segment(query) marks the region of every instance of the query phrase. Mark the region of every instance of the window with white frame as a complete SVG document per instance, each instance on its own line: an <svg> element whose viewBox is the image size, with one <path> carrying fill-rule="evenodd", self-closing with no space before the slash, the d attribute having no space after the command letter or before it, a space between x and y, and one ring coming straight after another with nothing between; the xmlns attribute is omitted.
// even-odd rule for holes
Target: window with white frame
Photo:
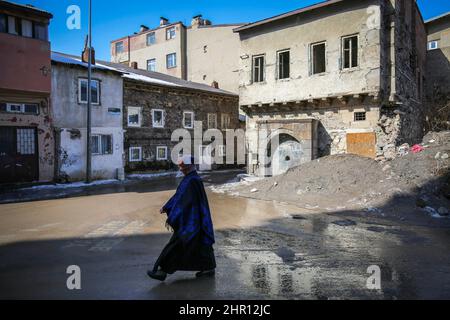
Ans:
<svg viewBox="0 0 450 320"><path fill-rule="evenodd" d="M231 118L230 114L222 113L221 116L221 128L224 129L229 129L231 120Z"/></svg>
<svg viewBox="0 0 450 320"><path fill-rule="evenodd" d="M39 108L38 104L33 104L13 103L1 103L0 101L0 111L2 112L15 113L38 114L39 112Z"/></svg>
<svg viewBox="0 0 450 320"><path fill-rule="evenodd" d="M88 80L86 79L79 79L79 83L78 92L79 103L87 103L88 101L88 93L87 89L88 85ZM91 103L94 104L99 105L100 103L100 82L97 80L91 80Z"/></svg>
<svg viewBox="0 0 450 320"><path fill-rule="evenodd" d="M152 109L152 124L154 128L162 128L164 127L165 121L164 116L165 118L164 110L158 109Z"/></svg>
<svg viewBox="0 0 450 320"><path fill-rule="evenodd" d="M194 126L194 112L190 111L184 111L183 114L183 127L188 129L192 129Z"/></svg>
<svg viewBox="0 0 450 320"><path fill-rule="evenodd" d="M137 162L142 161L142 147L130 147L129 150L129 161L132 162Z"/></svg>
<svg viewBox="0 0 450 320"><path fill-rule="evenodd" d="M147 46L148 46L152 45L156 43L156 36L155 32L150 32L152 33L147 34Z"/></svg>
<svg viewBox="0 0 450 320"><path fill-rule="evenodd" d="M215 113L208 113L207 115L208 129L216 129L217 127L217 114Z"/></svg>
<svg viewBox="0 0 450 320"><path fill-rule="evenodd" d="M91 149L92 155L104 155L113 154L112 139L112 135L105 135L95 134L91 136Z"/></svg>
<svg viewBox="0 0 450 320"><path fill-rule="evenodd" d="M353 68L358 66L358 38L357 34L352 36L342 37L342 68L345 69Z"/></svg>
<svg viewBox="0 0 450 320"><path fill-rule="evenodd" d="M115 53L118 54L123 53L124 51L124 45L123 41L122 41L115 43Z"/></svg>
<svg viewBox="0 0 450 320"><path fill-rule="evenodd" d="M290 51L288 50L285 50L277 52L278 73L278 79L288 79L290 76Z"/></svg>
<svg viewBox="0 0 450 320"><path fill-rule="evenodd" d="M429 41L428 44L428 50L434 50L439 48L439 45L438 40L432 40L434 41Z"/></svg>
<svg viewBox="0 0 450 320"><path fill-rule="evenodd" d="M167 28L166 31L166 38L167 40L174 39L176 35L176 29L174 25L173 27Z"/></svg>
<svg viewBox="0 0 450 320"><path fill-rule="evenodd" d="M312 44L310 47L311 65L311 73L314 74L318 74L326 72L326 43L324 42L320 42L322 43L318 43Z"/></svg>
<svg viewBox="0 0 450 320"><path fill-rule="evenodd" d="M264 55L256 55L258 56L253 56L252 63L252 69L253 67L252 74L252 78L253 82L262 82L264 81L265 71L264 69L265 59Z"/></svg>
<svg viewBox="0 0 450 320"><path fill-rule="evenodd" d="M156 155L156 160L160 161L167 160L168 156L168 148L165 146L157 146Z"/></svg>
<svg viewBox="0 0 450 320"><path fill-rule="evenodd" d="M150 71L156 71L156 59L149 59L147 62L147 70Z"/></svg>
<svg viewBox="0 0 450 320"><path fill-rule="evenodd" d="M171 53L166 56L166 64L167 68L175 68L177 65L176 57L176 53Z"/></svg>
<svg viewBox="0 0 450 320"><path fill-rule="evenodd" d="M141 108L139 107L128 107L128 109L127 122L129 127L141 127L141 117L142 119L141 112Z"/></svg>

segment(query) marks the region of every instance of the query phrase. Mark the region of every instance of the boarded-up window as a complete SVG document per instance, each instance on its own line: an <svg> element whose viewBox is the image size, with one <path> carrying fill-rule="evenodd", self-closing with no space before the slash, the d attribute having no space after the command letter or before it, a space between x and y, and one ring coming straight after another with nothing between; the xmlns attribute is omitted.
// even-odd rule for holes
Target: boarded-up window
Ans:
<svg viewBox="0 0 450 320"><path fill-rule="evenodd" d="M362 156L371 158L375 158L376 154L375 148L376 144L376 136L374 132L370 132L366 133L350 133L346 135L347 143L347 153L354 154Z"/></svg>
<svg viewBox="0 0 450 320"><path fill-rule="evenodd" d="M316 74L325 72L326 70L326 42L321 42L323 43L319 43L311 45L312 69L311 67L312 74Z"/></svg>

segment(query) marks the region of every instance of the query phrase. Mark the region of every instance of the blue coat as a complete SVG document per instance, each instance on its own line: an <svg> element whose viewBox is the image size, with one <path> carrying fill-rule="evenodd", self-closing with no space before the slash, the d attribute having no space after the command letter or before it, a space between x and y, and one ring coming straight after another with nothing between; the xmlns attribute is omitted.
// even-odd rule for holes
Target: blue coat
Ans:
<svg viewBox="0 0 450 320"><path fill-rule="evenodd" d="M173 229L179 239L186 244L201 231L203 244L210 245L215 243L213 227L207 196L204 187L203 183L197 172L193 171L184 177L178 187L174 196L164 205L163 209L168 214L167 222Z"/></svg>

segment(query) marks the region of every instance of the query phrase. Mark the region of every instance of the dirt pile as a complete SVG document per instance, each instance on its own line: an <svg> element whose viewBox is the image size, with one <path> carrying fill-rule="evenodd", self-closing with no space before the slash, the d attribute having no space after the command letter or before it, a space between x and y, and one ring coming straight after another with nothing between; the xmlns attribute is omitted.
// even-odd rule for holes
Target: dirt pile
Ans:
<svg viewBox="0 0 450 320"><path fill-rule="evenodd" d="M431 214L438 214L445 215L449 208L448 193L449 188L450 148L450 132L428 133L419 147L403 145L398 149L399 156L391 161L378 162L371 159L349 154L328 156L313 161L291 169L282 175L250 183L234 184L229 191L239 195L262 199L296 203L306 207L319 208L331 210L364 208L369 211L382 207L391 202L390 206L392 210L396 210L396 203L402 203L418 205L429 210ZM423 150L416 153L411 150Z"/></svg>

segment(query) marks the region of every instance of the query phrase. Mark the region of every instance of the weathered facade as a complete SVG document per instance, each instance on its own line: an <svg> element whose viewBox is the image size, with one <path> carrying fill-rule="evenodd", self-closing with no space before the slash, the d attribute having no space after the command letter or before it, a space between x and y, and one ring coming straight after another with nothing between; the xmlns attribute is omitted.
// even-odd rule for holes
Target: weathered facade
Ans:
<svg viewBox="0 0 450 320"><path fill-rule="evenodd" d="M425 69L426 35L423 21L415 1L395 0L374 0L352 1L332 0L234 29L241 38L240 69L240 105L247 115L248 172L260 175L280 174L287 168L328 154L353 153L380 159L391 159L396 155L396 146L404 143L414 143L422 138L424 116L422 100ZM261 157L268 154L267 149L275 136L280 137L280 145L266 164L261 161ZM269 122L273 130L265 130ZM282 163L274 164L273 159Z"/></svg>
<svg viewBox="0 0 450 320"><path fill-rule="evenodd" d="M203 148L212 142L202 141L202 135L208 128L221 130L225 138L227 129L239 129L238 96L232 93L206 85L183 80L159 73L135 69L108 62L108 67L113 67L124 73L123 103L124 107L123 127L125 131L124 149L127 172L150 171L173 169L175 165L172 161L172 151L179 141L171 141L172 135L176 129L185 129L192 139L190 153L194 155L200 155L200 150L194 150L195 137L202 146L202 154L205 154ZM194 136L194 121L202 121L202 127L199 138ZM222 164L216 164L212 163L212 167L226 167L225 158ZM226 146L228 142L224 139L218 146ZM236 163L229 165L235 167ZM226 157L226 153L220 156Z"/></svg>
<svg viewBox="0 0 450 320"><path fill-rule="evenodd" d="M139 69L158 72L170 75L186 80L209 85L215 82L221 88L231 92L238 93L239 71L238 55L239 51L239 36L233 33L233 28L243 24L222 24L214 25L208 20L204 19L199 15L192 19L191 26L185 26L182 22L169 23L167 19L161 18L160 25L156 28L150 29L143 25L138 33L111 42L111 61L131 66L135 63Z"/></svg>
<svg viewBox="0 0 450 320"><path fill-rule="evenodd" d="M79 181L86 178L87 122L87 64L83 62L77 57L52 52L52 84L51 105L57 150L56 154L56 176L59 181ZM123 84L122 73L97 63L93 68L92 78L93 84L92 94L91 121L92 179L96 180L105 179L115 179L121 176L124 164L122 116L123 90Z"/></svg>
<svg viewBox="0 0 450 320"><path fill-rule="evenodd" d="M47 182L53 180L54 166L54 144L49 105L51 88L50 64L50 43L48 39L48 27L52 14L30 6L20 5L6 1L0 1L0 50L1 54L0 65L0 183L41 182Z"/></svg>
<svg viewBox="0 0 450 320"><path fill-rule="evenodd" d="M427 126L429 130L450 130L450 12L427 21L426 24L428 39L427 64L426 83L427 119Z"/></svg>

